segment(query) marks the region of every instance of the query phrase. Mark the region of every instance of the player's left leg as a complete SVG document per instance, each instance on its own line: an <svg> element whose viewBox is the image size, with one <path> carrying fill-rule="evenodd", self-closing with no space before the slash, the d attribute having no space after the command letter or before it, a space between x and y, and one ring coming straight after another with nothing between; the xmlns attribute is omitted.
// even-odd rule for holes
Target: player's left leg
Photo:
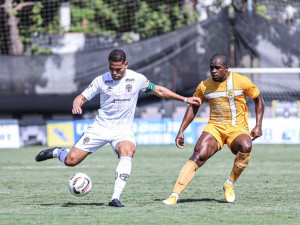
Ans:
<svg viewBox="0 0 300 225"><path fill-rule="evenodd" d="M233 167L229 178L224 184L223 188L225 192L225 200L228 202L233 202L235 199L234 188L234 184L242 173L248 164L250 159L252 146L252 141L249 135L247 134L241 134L235 138L231 143L230 146L231 150L236 156L235 158Z"/></svg>
<svg viewBox="0 0 300 225"><path fill-rule="evenodd" d="M109 203L110 206L119 207L124 207L124 206L120 201L120 196L122 193L125 187L131 172L132 164L132 158L135 152L135 145L133 142L129 141L120 141L115 147L115 151L119 157L119 161L115 174L115 181L114 190L113 194Z"/></svg>

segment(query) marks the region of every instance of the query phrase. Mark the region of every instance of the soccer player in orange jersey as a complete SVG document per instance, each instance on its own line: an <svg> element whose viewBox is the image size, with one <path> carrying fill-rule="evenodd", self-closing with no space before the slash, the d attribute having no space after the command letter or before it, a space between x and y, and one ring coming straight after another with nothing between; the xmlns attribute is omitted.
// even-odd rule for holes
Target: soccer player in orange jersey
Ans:
<svg viewBox="0 0 300 225"><path fill-rule="evenodd" d="M199 84L193 96L201 97L202 103L209 100L210 112L210 119L202 134L195 145L193 154L182 169L176 182L173 192L169 198L163 201L164 204L171 205L177 204L179 196L193 178L197 169L201 167L205 162L226 144L231 149L232 153L236 155L231 173L227 181L225 181L223 188L225 192L225 200L230 203L235 201L234 184L249 162L252 146L252 141L261 136L262 136L262 121L264 110L264 102L259 90L250 79L237 73L229 71L226 55L216 54L210 59L210 67L211 77ZM179 149L185 145L184 140L184 131L196 116L199 106L195 105L190 105L187 109L176 139L176 144ZM246 95L255 100L256 124L250 134L247 120L248 112L246 104Z"/></svg>

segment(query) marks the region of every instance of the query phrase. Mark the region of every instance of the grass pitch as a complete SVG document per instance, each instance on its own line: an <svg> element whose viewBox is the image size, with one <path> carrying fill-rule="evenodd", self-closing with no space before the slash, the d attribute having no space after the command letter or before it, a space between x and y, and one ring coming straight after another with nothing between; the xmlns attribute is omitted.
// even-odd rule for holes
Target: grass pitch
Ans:
<svg viewBox="0 0 300 225"><path fill-rule="evenodd" d="M56 159L35 163L34 156L45 147L29 147L18 149L0 149L0 224L129 224L263 224L300 224L300 145L254 145L250 163L235 185L236 201L231 204L225 203L222 187L224 182L228 178L233 164L234 156L226 146L208 161L203 167L198 170L193 180L182 194L179 204L172 206L163 205L162 201L169 196L180 171L192 153L193 146L186 146L182 151L174 146L138 146L134 159L133 168L126 188L121 197L121 202L127 206L123 208L108 207L114 184L114 174L118 161L110 147L106 146L87 158L78 166L71 168L65 167ZM89 195L79 198L70 194L67 185L69 177L76 172L85 172L92 178L93 188Z"/></svg>

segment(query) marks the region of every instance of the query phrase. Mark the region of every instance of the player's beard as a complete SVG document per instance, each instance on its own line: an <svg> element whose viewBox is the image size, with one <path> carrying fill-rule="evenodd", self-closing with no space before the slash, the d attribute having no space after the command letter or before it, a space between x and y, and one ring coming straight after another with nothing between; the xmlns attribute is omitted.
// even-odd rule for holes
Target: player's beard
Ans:
<svg viewBox="0 0 300 225"><path fill-rule="evenodd" d="M125 75L126 69L119 75L118 73L115 77L112 73L112 76L113 80L121 80Z"/></svg>
<svg viewBox="0 0 300 225"><path fill-rule="evenodd" d="M216 74L218 75L211 75L213 80L213 81L218 82L220 82L220 77L221 79L220 75Z"/></svg>

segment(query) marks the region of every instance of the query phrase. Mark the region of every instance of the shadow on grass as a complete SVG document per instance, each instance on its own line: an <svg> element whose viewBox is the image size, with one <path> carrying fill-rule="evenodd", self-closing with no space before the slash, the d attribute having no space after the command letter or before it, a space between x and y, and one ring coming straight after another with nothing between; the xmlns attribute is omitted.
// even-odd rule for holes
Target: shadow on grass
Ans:
<svg viewBox="0 0 300 225"><path fill-rule="evenodd" d="M189 202L213 202L222 203L226 203L226 201L224 200L212 199L206 198L202 198L204 199L181 199L178 201L182 203Z"/></svg>
<svg viewBox="0 0 300 225"><path fill-rule="evenodd" d="M77 203L67 202L69 203L57 204L54 203L50 204L40 204L40 206L50 206L61 205L63 207L67 207L82 206L102 206L106 204L102 203Z"/></svg>
<svg viewBox="0 0 300 225"><path fill-rule="evenodd" d="M105 204L101 203L73 203L70 202L62 204L62 207L66 207L79 206L102 206Z"/></svg>
<svg viewBox="0 0 300 225"><path fill-rule="evenodd" d="M208 198L205 198L201 199L181 199L177 202L181 203L196 202L213 202L222 203L226 203L226 201L224 200L212 199ZM162 201L165 199L155 199L155 201Z"/></svg>

